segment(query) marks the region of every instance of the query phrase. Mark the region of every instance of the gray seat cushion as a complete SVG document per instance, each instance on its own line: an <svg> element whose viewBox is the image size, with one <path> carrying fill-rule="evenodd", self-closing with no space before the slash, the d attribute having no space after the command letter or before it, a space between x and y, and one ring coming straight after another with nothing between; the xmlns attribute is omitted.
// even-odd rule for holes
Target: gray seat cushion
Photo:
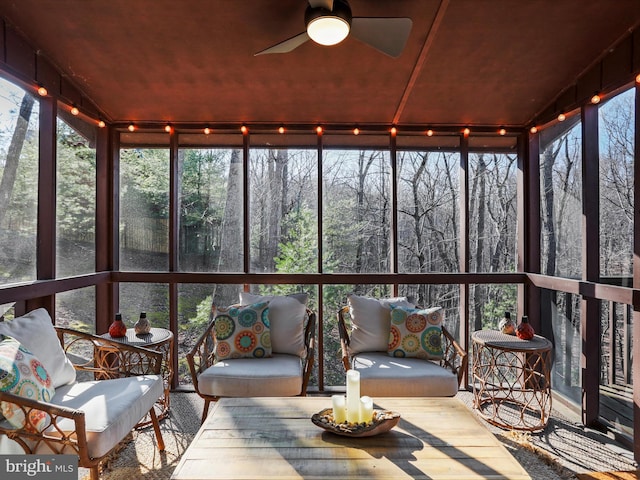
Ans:
<svg viewBox="0 0 640 480"><path fill-rule="evenodd" d="M198 376L198 387L201 394L225 397L280 396L295 396L301 394L303 377L302 363L300 357L294 355L274 353L272 357L264 358L248 358L230 359L217 362Z"/></svg>
<svg viewBox="0 0 640 480"><path fill-rule="evenodd" d="M77 383L58 388L51 402L57 405L80 410L85 413L86 430L89 455L93 457L101 457L122 440L149 411L157 400L164 394L163 378L157 375L146 375L131 377ZM73 430L71 420L67 426L64 421L59 424L62 430Z"/></svg>
<svg viewBox="0 0 640 480"><path fill-rule="evenodd" d="M121 441L148 412L165 391L162 377L158 375L145 375L107 380L80 382L58 388L50 403L60 406L83 411L85 415L85 421L89 456L96 458L102 457ZM0 452L4 454L24 453L19 444L0 434ZM68 433L75 428L72 419L60 419L58 423L59 429ZM45 454L52 453L44 441L36 447L35 454ZM46 433L57 437L56 431L51 428ZM75 453L71 448L64 453L71 454Z"/></svg>
<svg viewBox="0 0 640 480"><path fill-rule="evenodd" d="M361 394L374 397L430 397L455 396L458 390L458 378L454 373L431 361L415 358L398 358L389 356L386 352L369 352L356 355L353 360L352 367L360 372Z"/></svg>

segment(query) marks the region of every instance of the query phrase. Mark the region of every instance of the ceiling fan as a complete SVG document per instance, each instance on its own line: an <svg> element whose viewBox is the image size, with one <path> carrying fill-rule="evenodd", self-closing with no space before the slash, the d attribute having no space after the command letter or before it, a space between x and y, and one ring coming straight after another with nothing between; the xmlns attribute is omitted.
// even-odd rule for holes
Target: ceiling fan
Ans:
<svg viewBox="0 0 640 480"><path fill-rule="evenodd" d="M392 57L397 57L402 53L412 27L412 22L411 18L391 17L352 17L351 10L347 0L308 0L309 4L305 12L306 31L272 46L255 54L256 55L286 53L290 52L310 39L321 45L336 45L346 38L349 34L364 43Z"/></svg>

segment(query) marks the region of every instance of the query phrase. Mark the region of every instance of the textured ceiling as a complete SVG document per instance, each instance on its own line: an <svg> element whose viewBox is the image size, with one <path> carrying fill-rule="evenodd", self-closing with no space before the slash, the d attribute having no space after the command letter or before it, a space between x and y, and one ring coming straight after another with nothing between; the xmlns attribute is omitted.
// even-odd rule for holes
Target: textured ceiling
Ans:
<svg viewBox="0 0 640 480"><path fill-rule="evenodd" d="M236 122L332 123L379 124L526 125L640 21L640 3L636 0L595 1L586 0L350 0L353 16L411 17L413 26L404 51L398 58L389 57L351 37L335 47L322 47L309 41L288 54L253 56L259 51L303 31L306 0L207 1L203 0L6 0L0 3L0 14L69 79L113 121Z"/></svg>

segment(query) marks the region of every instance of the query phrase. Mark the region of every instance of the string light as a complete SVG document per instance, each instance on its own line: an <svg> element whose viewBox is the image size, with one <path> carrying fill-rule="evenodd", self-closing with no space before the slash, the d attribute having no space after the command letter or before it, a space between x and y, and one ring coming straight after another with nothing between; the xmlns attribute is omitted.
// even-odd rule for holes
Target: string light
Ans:
<svg viewBox="0 0 640 480"><path fill-rule="evenodd" d="M635 79L637 84L638 82L640 85L640 74L638 74Z"/></svg>
<svg viewBox="0 0 640 480"><path fill-rule="evenodd" d="M209 135L211 133L211 129L209 127L205 127L204 130L204 134Z"/></svg>
<svg viewBox="0 0 640 480"><path fill-rule="evenodd" d="M70 111L71 114L75 116L77 116L79 113L79 109L77 107L73 106Z"/></svg>
<svg viewBox="0 0 640 480"><path fill-rule="evenodd" d="M390 131L391 135L395 136L397 133L397 129L394 125L394 127L391 127Z"/></svg>
<svg viewBox="0 0 640 480"><path fill-rule="evenodd" d="M597 93L595 93L591 98L591 102L592 104L596 104L600 103L601 99L600 95Z"/></svg>
<svg viewBox="0 0 640 480"><path fill-rule="evenodd" d="M530 129L530 133L532 134L536 134L538 132L538 128L536 126L532 126Z"/></svg>
<svg viewBox="0 0 640 480"><path fill-rule="evenodd" d="M172 129L171 125L169 124L167 124L164 129L166 133L171 133Z"/></svg>
<svg viewBox="0 0 640 480"><path fill-rule="evenodd" d="M48 95L48 91L44 86L40 85L37 90L38 94L43 97Z"/></svg>
<svg viewBox="0 0 640 480"><path fill-rule="evenodd" d="M103 120L99 120L98 123L98 127L101 128L105 128L106 124Z"/></svg>
<svg viewBox="0 0 640 480"><path fill-rule="evenodd" d="M503 136L506 135L506 129L503 127L501 127L498 132L499 134L499 135Z"/></svg>
<svg viewBox="0 0 640 480"><path fill-rule="evenodd" d="M134 124L130 124L128 127L128 130L131 132L135 131L135 127Z"/></svg>
<svg viewBox="0 0 640 480"><path fill-rule="evenodd" d="M359 136L360 131L358 127L357 127L353 129L353 134L357 136L358 134Z"/></svg>
<svg viewBox="0 0 640 480"><path fill-rule="evenodd" d="M557 120L561 122L565 121L566 119L566 115L563 113L562 113L558 115Z"/></svg>
<svg viewBox="0 0 640 480"><path fill-rule="evenodd" d="M323 128L321 126L317 126L316 129L316 133L319 135L323 133Z"/></svg>
<svg viewBox="0 0 640 480"><path fill-rule="evenodd" d="M430 137L433 136L434 133L432 129L429 129L426 131L426 135Z"/></svg>
<svg viewBox="0 0 640 480"><path fill-rule="evenodd" d="M281 135L282 134L285 132L285 128L282 126L281 125L278 129L278 131Z"/></svg>
<svg viewBox="0 0 640 480"><path fill-rule="evenodd" d="M469 136L470 132L470 129L469 128L465 128L463 131L464 136Z"/></svg>
<svg viewBox="0 0 640 480"><path fill-rule="evenodd" d="M241 130L242 133L245 134L248 132L248 128L244 125L242 125L240 130Z"/></svg>

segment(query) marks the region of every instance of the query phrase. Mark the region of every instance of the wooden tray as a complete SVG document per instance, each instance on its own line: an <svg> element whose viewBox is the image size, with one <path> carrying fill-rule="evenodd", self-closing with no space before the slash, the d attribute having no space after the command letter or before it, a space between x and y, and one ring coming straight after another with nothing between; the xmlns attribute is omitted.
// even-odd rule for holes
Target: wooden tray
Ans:
<svg viewBox="0 0 640 480"><path fill-rule="evenodd" d="M388 431L397 425L400 420L400 414L395 412L384 410L374 410L374 420L367 424L351 424L347 423L337 424L333 422L333 412L332 408L327 408L313 415L311 419L314 424L334 434L351 437L365 437L377 435Z"/></svg>

